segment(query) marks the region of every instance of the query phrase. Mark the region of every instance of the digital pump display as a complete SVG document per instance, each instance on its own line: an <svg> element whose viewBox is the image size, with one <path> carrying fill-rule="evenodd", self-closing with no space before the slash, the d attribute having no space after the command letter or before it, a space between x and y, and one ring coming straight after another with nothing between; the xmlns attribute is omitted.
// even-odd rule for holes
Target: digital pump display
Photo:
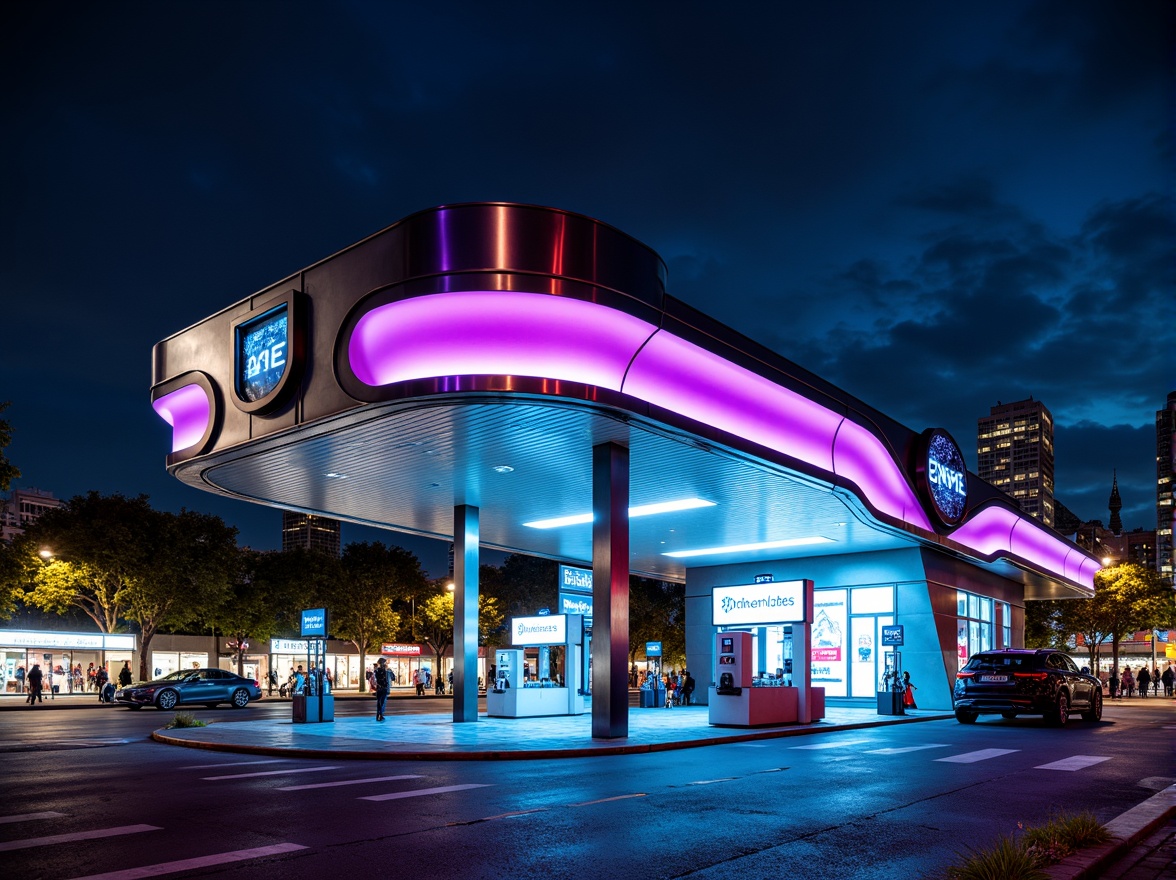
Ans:
<svg viewBox="0 0 1176 880"><path fill-rule="evenodd" d="M238 393L243 400L250 402L262 400L277 387L285 372L289 358L289 319L288 308L284 303L238 328L237 367Z"/></svg>

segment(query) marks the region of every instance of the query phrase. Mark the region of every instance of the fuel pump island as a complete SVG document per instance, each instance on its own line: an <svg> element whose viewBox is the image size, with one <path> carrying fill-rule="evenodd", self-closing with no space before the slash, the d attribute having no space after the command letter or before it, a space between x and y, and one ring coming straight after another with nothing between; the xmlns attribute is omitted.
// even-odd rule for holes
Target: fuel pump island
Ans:
<svg viewBox="0 0 1176 880"><path fill-rule="evenodd" d="M715 726L750 727L790 723L806 724L824 717L825 690L811 687L809 655L814 605L814 585L812 580L782 581L763 580L757 583L714 588L712 596L712 624L719 628L714 641L714 682L709 691L709 722ZM731 627L791 624L793 656L803 660L793 664L793 684L787 686L783 680L752 680L752 634Z"/></svg>
<svg viewBox="0 0 1176 880"><path fill-rule="evenodd" d="M585 714L584 696L577 684L581 679L584 629L582 615L559 615L512 618L510 625L511 647L495 649L495 674L492 688L487 693L487 714L492 717L526 717ZM552 646L562 646L565 666L562 682L551 678L548 670L537 668L535 677L529 679L524 675L525 649L532 647L539 648L541 660Z"/></svg>

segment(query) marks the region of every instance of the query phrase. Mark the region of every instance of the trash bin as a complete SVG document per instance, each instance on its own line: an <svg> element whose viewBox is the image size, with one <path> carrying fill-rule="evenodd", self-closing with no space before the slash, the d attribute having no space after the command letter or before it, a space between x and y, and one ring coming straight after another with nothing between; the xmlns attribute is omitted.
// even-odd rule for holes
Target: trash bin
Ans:
<svg viewBox="0 0 1176 880"><path fill-rule="evenodd" d="M665 689L648 689L644 688L639 691L639 708L659 708L665 705L666 695Z"/></svg>
<svg viewBox="0 0 1176 880"><path fill-rule="evenodd" d="M295 722L307 722L306 711L307 697L303 694L294 694L292 698L292 720Z"/></svg>
<svg viewBox="0 0 1176 880"><path fill-rule="evenodd" d="M877 692L877 712L881 715L905 715L903 700L904 695L902 691L888 691Z"/></svg>

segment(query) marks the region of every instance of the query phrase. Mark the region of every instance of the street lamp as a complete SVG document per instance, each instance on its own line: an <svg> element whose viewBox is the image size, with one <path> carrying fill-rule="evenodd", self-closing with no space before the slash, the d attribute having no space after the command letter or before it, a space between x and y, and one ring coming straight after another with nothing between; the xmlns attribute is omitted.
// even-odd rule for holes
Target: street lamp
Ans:
<svg viewBox="0 0 1176 880"><path fill-rule="evenodd" d="M53 558L54 554L52 550L48 548L42 548L39 552L40 558L47 560Z"/></svg>

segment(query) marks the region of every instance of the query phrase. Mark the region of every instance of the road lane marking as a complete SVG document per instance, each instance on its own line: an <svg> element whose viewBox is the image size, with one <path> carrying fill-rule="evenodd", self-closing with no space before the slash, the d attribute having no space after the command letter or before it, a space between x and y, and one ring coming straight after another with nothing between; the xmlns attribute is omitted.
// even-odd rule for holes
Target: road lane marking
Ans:
<svg viewBox="0 0 1176 880"><path fill-rule="evenodd" d="M516 811L496 815L472 820L458 821L447 823L447 827L464 826L527 815L547 811L547 808L535 808L535 809Z"/></svg>
<svg viewBox="0 0 1176 880"><path fill-rule="evenodd" d="M490 784L463 784L457 785L414 790L362 797L357 799L372 801L382 801L407 798L467 790L485 787L490 787Z"/></svg>
<svg viewBox="0 0 1176 880"><path fill-rule="evenodd" d="M819 743L819 744L795 746L789 748L799 750L819 750L852 746L867 741L863 739L846 741Z"/></svg>
<svg viewBox="0 0 1176 880"><path fill-rule="evenodd" d="M1035 769L1040 769L1070 771L1076 771L1109 760L1111 756L1098 756L1076 755L1071 757L1035 767Z"/></svg>
<svg viewBox="0 0 1176 880"><path fill-rule="evenodd" d="M647 793L635 793L599 799L586 802L568 804L569 807L580 807L612 802L627 799L646 797Z"/></svg>
<svg viewBox="0 0 1176 880"><path fill-rule="evenodd" d="M268 771L261 771L253 773L233 774L229 775L206 777L202 777L202 780L211 781L251 778L267 776L284 775L295 773L312 772L318 772L330 770L339 769L338 766L324 766L322 767L288 768L287 769Z"/></svg>
<svg viewBox="0 0 1176 880"><path fill-rule="evenodd" d="M290 843L282 843L273 845L182 860L82 877L74 880L136 880L205 867L287 853L308 848L304 846Z"/></svg>
<svg viewBox="0 0 1176 880"><path fill-rule="evenodd" d="M703 780L688 782L687 785L708 785L723 782L736 780L738 777L729 777L725 778L721 778L708 780Z"/></svg>
<svg viewBox="0 0 1176 880"><path fill-rule="evenodd" d="M218 769L224 767L259 765L269 764L281 762L287 762L294 759L284 758L277 758L264 760L229 762L200 765L188 765L177 769L185 770Z"/></svg>
<svg viewBox="0 0 1176 880"><path fill-rule="evenodd" d="M398 775L372 778L335 781L323 783L281 787L276 790L283 791L294 791L305 790L381 782L405 780L423 778L418 773L409 775Z"/></svg>
<svg viewBox="0 0 1176 880"><path fill-rule="evenodd" d="M156 826L146 825L131 825L112 828L96 829L68 834L52 835L46 835L35 838L0 843L0 852L32 848L41 846L85 840L92 840L110 836L125 835L142 832L162 829Z"/></svg>
<svg viewBox="0 0 1176 880"><path fill-rule="evenodd" d="M939 762L964 763L973 763L998 757L1020 751L1021 750L999 749L985 749L937 759L934 759Z"/></svg>
<svg viewBox="0 0 1176 880"><path fill-rule="evenodd" d="M922 750L948 747L948 744L926 744L906 747L892 747L866 751L865 754L895 755Z"/></svg>
<svg viewBox="0 0 1176 880"><path fill-rule="evenodd" d="M0 824L4 824L42 819L63 817L67 814L51 811L41 812L0 817Z"/></svg>

